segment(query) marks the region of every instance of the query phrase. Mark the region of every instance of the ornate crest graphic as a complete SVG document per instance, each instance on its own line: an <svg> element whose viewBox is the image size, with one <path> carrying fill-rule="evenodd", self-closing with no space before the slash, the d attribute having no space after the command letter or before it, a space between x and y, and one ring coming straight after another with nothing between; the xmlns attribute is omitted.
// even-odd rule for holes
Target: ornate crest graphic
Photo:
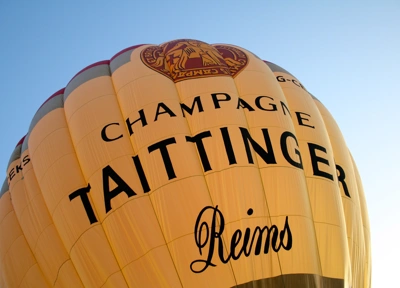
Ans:
<svg viewBox="0 0 400 288"><path fill-rule="evenodd" d="M201 41L185 39L181 39L165 43L159 46L152 46L148 47L141 52L141 58L144 64L150 68L170 78L175 82L177 82L188 79L205 77L222 76L230 75L234 77L245 67L248 61L246 54L237 48L229 46L221 45L212 46Z"/></svg>

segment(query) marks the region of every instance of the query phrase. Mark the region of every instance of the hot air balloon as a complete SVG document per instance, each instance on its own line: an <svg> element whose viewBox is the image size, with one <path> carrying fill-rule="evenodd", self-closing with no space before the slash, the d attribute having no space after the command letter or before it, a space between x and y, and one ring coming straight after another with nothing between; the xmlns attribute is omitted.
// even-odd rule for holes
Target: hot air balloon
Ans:
<svg viewBox="0 0 400 288"><path fill-rule="evenodd" d="M365 198L358 171L335 120L319 100L308 92L298 79L279 66L262 60L242 47L222 44L210 45L199 40L181 39L157 45L138 45L123 50L109 60L90 65L75 75L66 86L46 100L36 113L27 132L11 155L0 199L0 287L370 287L371 264L369 224Z"/></svg>

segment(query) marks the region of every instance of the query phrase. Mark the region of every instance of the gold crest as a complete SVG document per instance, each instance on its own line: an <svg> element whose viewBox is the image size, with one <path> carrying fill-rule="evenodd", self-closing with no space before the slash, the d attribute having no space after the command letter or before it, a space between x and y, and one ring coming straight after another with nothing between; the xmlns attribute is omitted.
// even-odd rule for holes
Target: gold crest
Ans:
<svg viewBox="0 0 400 288"><path fill-rule="evenodd" d="M165 43L159 46L151 46L144 49L141 53L141 58L144 64L150 68L170 78L175 82L177 82L188 79L205 77L224 76L230 75L234 77L246 66L248 59L245 53L236 47L221 45L212 46L204 42L186 39L181 39Z"/></svg>

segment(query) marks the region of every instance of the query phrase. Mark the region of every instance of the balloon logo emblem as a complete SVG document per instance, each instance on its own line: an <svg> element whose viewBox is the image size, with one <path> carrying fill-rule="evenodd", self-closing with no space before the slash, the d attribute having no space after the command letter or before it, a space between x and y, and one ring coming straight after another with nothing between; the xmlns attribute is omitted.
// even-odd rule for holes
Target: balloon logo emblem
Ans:
<svg viewBox="0 0 400 288"><path fill-rule="evenodd" d="M246 54L242 51L234 47L221 45L211 46L201 41L184 39L180 39L163 44L159 46L152 46L148 47L141 52L141 58L143 63L150 68L170 78L175 82L177 82L188 79L218 76L228 76L226 75L236 76L246 65L248 61Z"/></svg>

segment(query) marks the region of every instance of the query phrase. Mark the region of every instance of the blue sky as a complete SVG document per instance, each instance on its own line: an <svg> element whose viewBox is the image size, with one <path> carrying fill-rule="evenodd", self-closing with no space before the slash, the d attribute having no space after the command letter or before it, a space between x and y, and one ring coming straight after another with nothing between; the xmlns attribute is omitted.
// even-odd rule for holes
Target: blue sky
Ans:
<svg viewBox="0 0 400 288"><path fill-rule="evenodd" d="M339 124L360 171L368 204L372 235L373 287L391 287L390 284L398 282L398 262L400 258L400 247L396 236L400 230L400 189L398 184L400 155L399 148L399 115L396 107L400 106L399 94L400 38L400 1L272 1L268 0L230 1L180 1L176 0L160 1L59 1L0 0L0 54L3 60L0 75L1 92L0 121L2 136L0 147L0 168L6 170L9 157L15 145L27 131L34 113L49 96L65 86L76 73L88 65L101 60L109 59L115 54L126 47L142 43L157 44L179 38L190 38L212 43L228 43L237 45L252 51L261 58L280 65L300 79L307 89L322 101Z"/></svg>

